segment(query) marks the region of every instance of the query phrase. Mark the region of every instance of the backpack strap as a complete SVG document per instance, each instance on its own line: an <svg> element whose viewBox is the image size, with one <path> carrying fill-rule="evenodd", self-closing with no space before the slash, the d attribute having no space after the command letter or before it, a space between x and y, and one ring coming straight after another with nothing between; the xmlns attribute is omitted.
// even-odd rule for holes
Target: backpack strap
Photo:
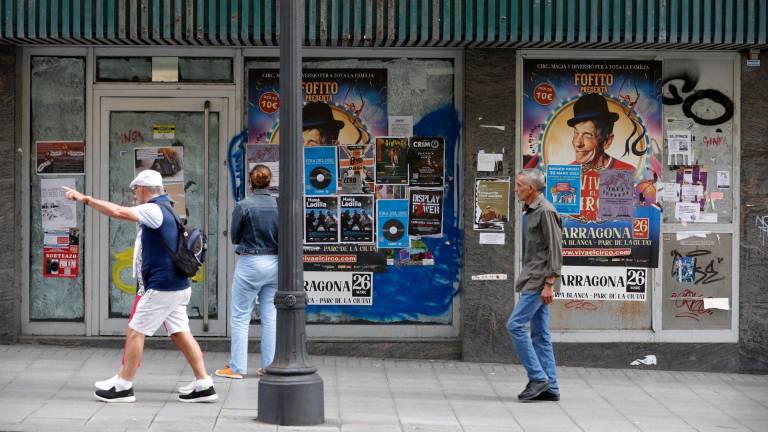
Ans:
<svg viewBox="0 0 768 432"><path fill-rule="evenodd" d="M173 207L166 202L162 201L160 202L155 202L154 204L164 207L172 214L176 223L180 230L183 229L184 224L181 222L180 218Z"/></svg>
<svg viewBox="0 0 768 432"><path fill-rule="evenodd" d="M175 211L170 205L165 202L154 202L153 204L166 208L173 216L176 223L179 237L177 242L181 243L184 237L183 232L184 228L179 217ZM162 235L156 232L156 234L160 239L162 244L168 253L169 255L173 256L174 252L168 245Z"/></svg>

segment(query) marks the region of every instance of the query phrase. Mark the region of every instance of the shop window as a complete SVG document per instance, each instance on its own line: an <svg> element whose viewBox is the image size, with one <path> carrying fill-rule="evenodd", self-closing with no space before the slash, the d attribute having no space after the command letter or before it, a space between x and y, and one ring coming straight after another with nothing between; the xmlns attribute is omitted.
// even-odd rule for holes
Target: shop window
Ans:
<svg viewBox="0 0 768 432"><path fill-rule="evenodd" d="M731 56L686 57L666 53L659 58L567 59L522 57L522 113L520 157L524 168L540 168L548 178L544 193L563 218L563 287L552 307L552 328L560 330L733 330L733 307L738 301L733 284L738 263L733 242L738 232L738 219L733 213L738 194L737 163L734 60ZM654 316L662 320L653 324Z"/></svg>
<svg viewBox="0 0 768 432"><path fill-rule="evenodd" d="M662 328L666 330L723 330L732 328L732 310L738 302L734 289L734 273L738 266L738 250L732 245L738 232L738 213L734 207L740 182L735 177L738 151L735 121L735 78L732 58L701 57L664 61L663 93L665 128L663 174L657 195L664 208L663 295Z"/></svg>
<svg viewBox="0 0 768 432"><path fill-rule="evenodd" d="M178 57L178 82L187 83L233 83L233 62L232 58L212 57ZM152 57L99 57L96 62L97 67L96 77L98 82L153 82L153 64Z"/></svg>
<svg viewBox="0 0 768 432"><path fill-rule="evenodd" d="M96 77L99 82L152 82L152 61L151 57L106 57L97 59L96 63L97 67Z"/></svg>
<svg viewBox="0 0 768 432"><path fill-rule="evenodd" d="M179 78L180 82L191 83L233 83L233 62L231 58L204 58L182 57L179 60Z"/></svg>
<svg viewBox="0 0 768 432"><path fill-rule="evenodd" d="M85 185L84 167L85 159L85 59L76 57L31 57L31 124L30 173L30 232L29 315L31 321L84 321L84 285L83 281L84 255L83 246L84 212L82 207L64 199L60 186L65 185L83 190Z"/></svg>
<svg viewBox="0 0 768 432"><path fill-rule="evenodd" d="M452 324L453 303L460 281L462 238L459 219L460 194L458 189L459 120L454 101L454 65L451 59L305 59L303 64L305 167L305 285L309 296L308 323L373 324ZM276 168L279 137L279 59L246 60L247 145L243 150L249 166L260 163Z"/></svg>

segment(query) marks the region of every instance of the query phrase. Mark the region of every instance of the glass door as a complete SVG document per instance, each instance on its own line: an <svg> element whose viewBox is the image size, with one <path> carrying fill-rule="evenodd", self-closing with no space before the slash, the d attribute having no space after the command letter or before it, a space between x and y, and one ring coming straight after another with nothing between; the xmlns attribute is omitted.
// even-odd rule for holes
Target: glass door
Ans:
<svg viewBox="0 0 768 432"><path fill-rule="evenodd" d="M98 197L128 206L133 205L129 183L139 171L151 168L161 173L166 191L180 216L188 221L188 226L204 229L209 236L209 248L205 265L191 281L192 295L188 310L191 329L195 335L217 336L226 334L227 289L221 288L226 286L226 251L226 238L216 234L226 227L227 196L225 192L226 172L222 163L226 142L227 98L149 98L103 97L96 103L100 113L94 136L101 138L94 187ZM136 228L135 224L99 216L97 245L99 265L98 299L99 315L99 335L123 334L135 298L136 282L132 274L132 260ZM161 328L155 335L164 336Z"/></svg>

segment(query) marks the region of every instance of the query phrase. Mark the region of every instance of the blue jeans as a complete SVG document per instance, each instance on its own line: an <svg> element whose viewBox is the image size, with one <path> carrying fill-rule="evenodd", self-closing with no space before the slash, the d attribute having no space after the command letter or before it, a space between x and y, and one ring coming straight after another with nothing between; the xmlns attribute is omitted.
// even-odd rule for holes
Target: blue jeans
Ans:
<svg viewBox="0 0 768 432"><path fill-rule="evenodd" d="M230 324L231 328L231 356L230 367L236 373L247 374L247 360L249 327L253 310L257 298L260 306L261 330L261 352L262 356L261 367L267 367L272 363L275 351L277 311L273 302L277 291L278 259L277 255L242 255L237 261L234 273L232 292Z"/></svg>
<svg viewBox="0 0 768 432"><path fill-rule="evenodd" d="M513 341L518 358L527 371L529 380L536 381L549 381L551 392L559 394L555 361L549 326L550 307L541 302L540 292L536 291L532 292L528 291L520 294L518 302L507 323L507 327ZM525 325L530 322L531 333L530 337Z"/></svg>

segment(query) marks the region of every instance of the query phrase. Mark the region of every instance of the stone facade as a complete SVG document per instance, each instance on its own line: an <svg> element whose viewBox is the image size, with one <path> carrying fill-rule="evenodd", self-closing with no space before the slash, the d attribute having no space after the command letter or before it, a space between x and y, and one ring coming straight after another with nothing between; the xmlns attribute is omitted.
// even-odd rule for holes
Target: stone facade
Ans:
<svg viewBox="0 0 768 432"><path fill-rule="evenodd" d="M514 227L512 223L506 224L505 245L479 245L479 233L473 230L474 206L474 192L478 151L483 150L487 153L504 153L502 172L486 174L514 176L515 170L516 130L515 125L516 101L515 50L507 49L465 50L464 93L464 139L463 143L464 185L463 197L464 209L464 260L461 299L461 315L462 351L464 359L474 361L508 362L515 358L513 348L506 329L507 319L513 308L514 291L512 285L514 274ZM493 281L471 281L472 274L505 273L509 280ZM503 126L504 131L500 128L486 126Z"/></svg>
<svg viewBox="0 0 768 432"><path fill-rule="evenodd" d="M740 371L749 371L768 372L768 187L768 140L768 123L766 117L768 94L768 53L764 51L761 56L761 67L753 68L747 67L742 60L741 127L741 216L740 280L739 355Z"/></svg>
<svg viewBox="0 0 768 432"><path fill-rule="evenodd" d="M655 354L659 360L658 368L672 370L730 371L768 373L768 269L768 190L764 186L768 181L768 145L763 137L768 136L768 125L765 121L766 101L768 97L768 55L762 53L762 68L741 67L741 247L739 343L555 343L555 350L559 363L574 366L609 367L627 367L631 361L649 354ZM462 359L476 361L517 362L506 328L506 321L513 307L514 248L513 227L508 225L505 246L478 245L478 232L472 230L474 174L466 174L464 185L465 256L462 286ZM466 173L475 173L477 151L504 153L504 172L495 175L514 175L515 158L516 64L514 51L498 49L470 49L465 52L465 135L463 153ZM509 281L471 281L471 275L484 273L506 273ZM505 126L502 131L487 125Z"/></svg>
<svg viewBox="0 0 768 432"><path fill-rule="evenodd" d="M474 184L478 151L503 154L503 170L487 174L514 176L516 144L516 51L509 49L470 49L465 51L464 89L463 190L464 256L461 289L461 335L459 339L367 341L309 341L310 352L317 354L426 358L460 358L471 361L516 362L516 357L506 329L506 321L514 306L514 224L507 224L505 245L479 245L479 233L472 229L473 217ZM765 119L768 96L768 53L761 56L763 66L757 68L741 67L740 135L741 139L741 227L739 305L739 343L558 343L555 348L559 363L574 366L609 367L627 367L632 360L648 354L658 355L660 369L727 371L768 373L768 247L768 190L764 186L768 181L768 124ZM5 127L0 130L0 159L6 166L0 175L0 224L6 228L6 238L16 246L19 241L17 218L20 193L20 161L16 154L15 133L16 53L13 47L1 47L0 52L0 119ZM26 260L17 253L19 247L5 247L0 258L0 329L0 342L14 342L19 336L19 306L20 290L16 269ZM106 338L80 338L83 344L121 346L121 340ZM507 281L472 281L472 275L488 273L507 274ZM228 342L223 338L202 341L206 349L227 350ZM23 342L72 343L74 339L22 337Z"/></svg>
<svg viewBox="0 0 768 432"><path fill-rule="evenodd" d="M0 46L0 123L2 127L0 131L0 224L3 228L3 246L0 250L0 297L0 343L7 343L16 341L19 330L20 293L18 283L19 248L16 247L18 243L17 204L17 178L20 174L20 160L17 156L16 147L16 48L11 46Z"/></svg>

